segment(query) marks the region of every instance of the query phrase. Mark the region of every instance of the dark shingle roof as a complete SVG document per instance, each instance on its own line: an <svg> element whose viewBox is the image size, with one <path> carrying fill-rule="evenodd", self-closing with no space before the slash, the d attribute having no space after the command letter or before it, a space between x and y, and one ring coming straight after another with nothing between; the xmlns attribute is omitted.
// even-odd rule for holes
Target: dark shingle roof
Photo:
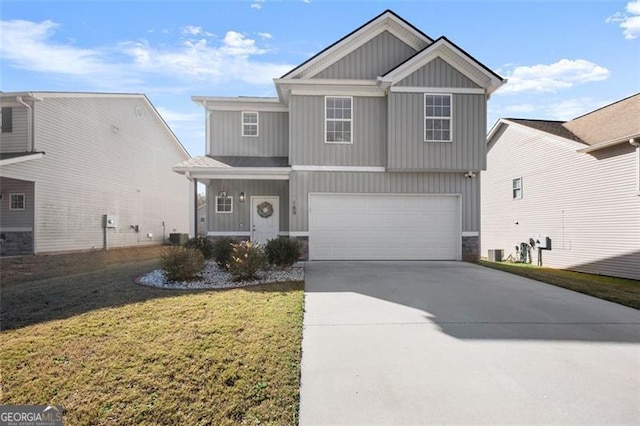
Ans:
<svg viewBox="0 0 640 426"><path fill-rule="evenodd" d="M238 156L215 156L209 155L210 158L232 167L288 167L288 157L260 157Z"/></svg>
<svg viewBox="0 0 640 426"><path fill-rule="evenodd" d="M567 139L582 143L586 143L566 128L564 126L564 122L560 121L542 120L507 118L507 120L538 130Z"/></svg>

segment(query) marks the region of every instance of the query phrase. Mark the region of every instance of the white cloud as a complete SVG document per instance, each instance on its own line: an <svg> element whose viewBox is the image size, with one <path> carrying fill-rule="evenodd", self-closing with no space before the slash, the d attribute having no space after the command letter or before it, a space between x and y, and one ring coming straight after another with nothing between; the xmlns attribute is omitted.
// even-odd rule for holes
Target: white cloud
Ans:
<svg viewBox="0 0 640 426"><path fill-rule="evenodd" d="M258 46L255 41L238 32L228 31L222 40L211 41L204 37L210 34L199 27L184 27L181 33L190 36L179 44L158 46L144 40L122 42L114 46L82 48L70 43L61 43L53 40L59 25L51 21L36 22L24 21L0 21L0 59L8 66L26 70L84 79L103 89L114 90L134 90L151 76L164 77L165 85L178 86L184 82L193 83L193 79L208 81L212 85L236 81L249 84L270 85L273 78L281 75L293 67L287 64L278 64L260 61L258 57L268 51Z"/></svg>
<svg viewBox="0 0 640 426"><path fill-rule="evenodd" d="M607 100L598 100L588 97L580 97L582 98L567 99L548 105L543 108L546 116L552 119L566 121L577 117L611 103L613 101Z"/></svg>
<svg viewBox="0 0 640 426"><path fill-rule="evenodd" d="M311 0L302 0L303 3L310 4L311 2Z"/></svg>
<svg viewBox="0 0 640 426"><path fill-rule="evenodd" d="M183 35L200 36L205 36L210 37L215 35L211 32L205 31L201 28L203 27L197 26L186 26L181 28L181 32Z"/></svg>
<svg viewBox="0 0 640 426"><path fill-rule="evenodd" d="M559 90L571 88L577 85L605 80L610 76L610 72L605 68L584 59L571 60L567 59L563 59L550 65L542 64L530 66L517 66L505 74L509 81L497 94L503 95L526 92L533 93L551 92L555 93Z"/></svg>
<svg viewBox="0 0 640 426"><path fill-rule="evenodd" d="M610 23L612 22L619 23L620 28L622 28L624 37L629 40L637 38L640 34L640 0L635 0L626 4L626 13L619 12L607 18L605 23Z"/></svg>
<svg viewBox="0 0 640 426"><path fill-rule="evenodd" d="M258 34L261 38L266 39L271 39L273 37L271 33L265 32L258 32Z"/></svg>
<svg viewBox="0 0 640 426"><path fill-rule="evenodd" d="M252 8L258 10L262 8L264 3L265 3L265 0L256 0L249 6Z"/></svg>

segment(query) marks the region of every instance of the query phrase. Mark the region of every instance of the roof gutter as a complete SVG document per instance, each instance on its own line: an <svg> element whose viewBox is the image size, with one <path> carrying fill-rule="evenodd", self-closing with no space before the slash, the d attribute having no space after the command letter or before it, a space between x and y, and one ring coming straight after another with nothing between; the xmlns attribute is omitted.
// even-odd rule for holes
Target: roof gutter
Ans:
<svg viewBox="0 0 640 426"><path fill-rule="evenodd" d="M588 153L599 150L614 146L625 142L629 142L632 145L637 147L638 139L640 136L640 134L634 134L636 135L631 135L620 138L618 138L603 142L592 145L586 148L580 149L576 151L579 153Z"/></svg>

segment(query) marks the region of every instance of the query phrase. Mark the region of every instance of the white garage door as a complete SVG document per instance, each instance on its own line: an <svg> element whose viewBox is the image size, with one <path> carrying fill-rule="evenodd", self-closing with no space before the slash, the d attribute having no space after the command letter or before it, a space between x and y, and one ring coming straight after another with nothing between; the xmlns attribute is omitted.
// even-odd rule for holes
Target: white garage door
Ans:
<svg viewBox="0 0 640 426"><path fill-rule="evenodd" d="M309 194L309 252L311 260L458 260L460 251L460 202L458 196L443 195L375 194Z"/></svg>

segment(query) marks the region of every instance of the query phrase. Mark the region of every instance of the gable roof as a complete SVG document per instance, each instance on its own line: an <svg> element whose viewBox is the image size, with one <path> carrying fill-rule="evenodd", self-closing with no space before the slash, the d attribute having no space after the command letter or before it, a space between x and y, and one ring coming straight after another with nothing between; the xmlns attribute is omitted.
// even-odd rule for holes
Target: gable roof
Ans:
<svg viewBox="0 0 640 426"><path fill-rule="evenodd" d="M485 89L489 95L508 81L497 74L476 59L443 35L427 47L391 70L379 78L380 83L392 86L396 84L423 66L439 57L470 79L479 86Z"/></svg>
<svg viewBox="0 0 640 426"><path fill-rule="evenodd" d="M541 120L527 119L507 118L506 120L520 124L538 130L581 143L585 143L584 141L567 129L562 121Z"/></svg>
<svg viewBox="0 0 640 426"><path fill-rule="evenodd" d="M282 76L281 79L304 78L310 78L317 74L330 65L346 56L371 39L384 31L388 31L419 52L434 41L430 37L391 10L388 9L332 44Z"/></svg>

